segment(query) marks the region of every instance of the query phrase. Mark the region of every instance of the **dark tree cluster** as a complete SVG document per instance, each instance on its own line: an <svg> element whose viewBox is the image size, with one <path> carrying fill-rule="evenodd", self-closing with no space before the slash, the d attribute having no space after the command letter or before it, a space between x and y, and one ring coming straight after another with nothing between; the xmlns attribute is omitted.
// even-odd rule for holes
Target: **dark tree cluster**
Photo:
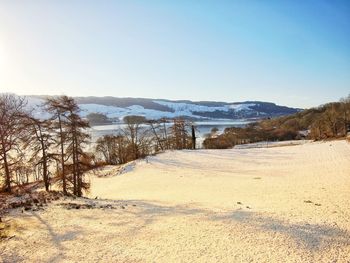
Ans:
<svg viewBox="0 0 350 263"><path fill-rule="evenodd" d="M99 113L89 113L86 117L88 120L90 125L102 125L111 124L112 122L105 114Z"/></svg>

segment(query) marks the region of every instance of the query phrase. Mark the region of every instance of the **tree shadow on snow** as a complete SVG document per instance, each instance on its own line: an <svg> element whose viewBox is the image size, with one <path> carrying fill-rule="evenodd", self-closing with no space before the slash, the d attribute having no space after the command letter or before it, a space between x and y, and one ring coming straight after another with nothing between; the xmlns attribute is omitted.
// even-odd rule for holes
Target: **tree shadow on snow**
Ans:
<svg viewBox="0 0 350 263"><path fill-rule="evenodd" d="M242 226L248 226L250 230L252 226L255 231L266 231L272 234L278 234L294 240L299 246L311 251L315 251L328 248L335 244L343 246L350 246L350 233L347 231L336 226L314 224L310 224L306 222L296 223L292 223L279 219L250 211L239 210L235 210L231 212L217 212L202 208L196 204L170 206L138 200L133 200L117 201L109 200L107 201L119 205L125 204L125 209L115 211L120 214L132 215L132 217L126 220L120 220L119 224L127 227L128 234L133 235L137 235L139 230L157 223L162 220L164 220L168 217L196 217L196 219L203 220L207 222L220 222L225 225L234 227L238 224ZM135 209L130 209L131 206ZM90 219L95 221L95 218Z"/></svg>
<svg viewBox="0 0 350 263"><path fill-rule="evenodd" d="M67 231L63 233L56 233L54 229L48 221L48 220L43 219L40 215L40 213L32 212L30 214L39 221L41 225L45 227L50 237L51 241L54 245L57 251L57 253L53 254L48 260L48 262L58 262L64 259L64 252L66 249L62 243L62 242L66 241L73 240L77 237L76 236L82 233L80 229L76 229L72 231Z"/></svg>
<svg viewBox="0 0 350 263"><path fill-rule="evenodd" d="M312 251L326 249L336 244L344 246L350 246L350 233L347 231L338 227L334 226L315 224L310 224L306 222L300 223L290 223L282 220L248 211L236 210L234 212L222 215L213 215L210 220L218 221L222 221L229 224L232 221L239 222L240 224L252 226L256 229L278 234L292 238L298 245Z"/></svg>

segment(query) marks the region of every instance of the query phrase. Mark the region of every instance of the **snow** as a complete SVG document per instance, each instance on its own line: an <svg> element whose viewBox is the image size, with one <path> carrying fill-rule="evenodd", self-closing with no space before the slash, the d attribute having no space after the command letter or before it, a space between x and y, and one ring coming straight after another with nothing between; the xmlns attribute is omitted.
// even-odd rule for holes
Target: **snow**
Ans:
<svg viewBox="0 0 350 263"><path fill-rule="evenodd" d="M248 108L256 104L235 104L219 107L211 107L187 103L169 102L160 100L156 100L152 102L171 108L174 112L168 111L160 111L151 109L147 109L139 105L134 105L127 107L123 108L114 106L109 106L98 104L79 104L81 110L81 116L86 117L90 113L101 113L105 115L109 118L115 118L122 120L126 116L133 115L144 116L149 119L174 118L184 116L190 117L203 118L203 117L196 115L195 112L209 112L222 111L226 112L231 110L240 111L248 111L252 109ZM27 97L28 101L27 109L33 110L34 116L41 118L47 118L50 116L48 114L41 110L39 106L44 103L43 99L32 97Z"/></svg>
<svg viewBox="0 0 350 263"><path fill-rule="evenodd" d="M233 104L229 106L230 109L234 109L236 111L250 111L253 110L249 107L252 107L256 105L257 104L250 103L246 103L248 104Z"/></svg>
<svg viewBox="0 0 350 263"><path fill-rule="evenodd" d="M235 149L240 149L259 148L264 148L275 147L288 146L301 145L306 143L310 143L313 141L311 140L291 140L287 141L266 141L254 143L242 144L234 146Z"/></svg>
<svg viewBox="0 0 350 263"><path fill-rule="evenodd" d="M160 100L155 100L154 102L164 106L167 106L175 112L161 111L150 109L146 109L139 105L134 105L124 108L117 107L113 106L108 106L96 104L81 104L79 105L83 111L82 110L82 115L85 116L92 112L98 113L102 113L111 118L119 118L120 120L124 117L128 115L133 115L144 116L149 119L172 118L183 116L202 118L194 113L197 112L207 112L224 111L226 112L233 109L237 111L243 111L252 110L248 107L254 106L256 104L238 104L219 107L211 107L186 103L169 102Z"/></svg>
<svg viewBox="0 0 350 263"><path fill-rule="evenodd" d="M105 114L108 118L117 118L121 120L126 116L133 115L144 116L150 119L159 119L164 117L167 118L173 118L186 115L187 116L195 117L192 113L188 112L179 111L175 112L171 112L161 111L150 109L146 109L139 105L134 105L124 108L117 107L113 106L108 106L96 104L81 104L79 105L82 110L82 116L85 116L92 112Z"/></svg>
<svg viewBox="0 0 350 263"><path fill-rule="evenodd" d="M173 102L164 101L160 100L155 100L154 102L164 106L166 106L172 109L177 112L182 112L183 115L192 115L193 112L206 112L223 111L227 111L229 107L224 106L220 107L211 107L187 103Z"/></svg>
<svg viewBox="0 0 350 263"><path fill-rule="evenodd" d="M221 150L171 151L137 162L123 175L100 177L90 174L92 187L89 196L98 200L78 199L73 201L105 207L109 205L116 208L68 210L58 204L48 206L44 211L32 212L15 210L2 219L17 226L18 231L12 239L0 242L0 261L9 262L219 262L350 262L350 144L342 140L335 141L307 143L293 146ZM108 167L104 172L109 169L112 174L114 167Z"/></svg>
<svg viewBox="0 0 350 263"><path fill-rule="evenodd" d="M133 161L125 164L116 166L114 165L108 165L94 169L94 170L89 172L88 175L89 176L96 176L102 178L110 177L124 174L125 173L131 172L134 168L136 164L143 160L136 160L138 161ZM58 190L59 190L59 188L55 189Z"/></svg>
<svg viewBox="0 0 350 263"><path fill-rule="evenodd" d="M177 112L182 112L183 115L190 115L194 112L209 112L222 111L226 112L230 110L241 111L249 111L253 109L249 108L256 105L251 103L243 104L236 104L221 106L220 107L197 105L198 104L187 103L171 102L159 100L155 100L154 102L170 108L176 111Z"/></svg>

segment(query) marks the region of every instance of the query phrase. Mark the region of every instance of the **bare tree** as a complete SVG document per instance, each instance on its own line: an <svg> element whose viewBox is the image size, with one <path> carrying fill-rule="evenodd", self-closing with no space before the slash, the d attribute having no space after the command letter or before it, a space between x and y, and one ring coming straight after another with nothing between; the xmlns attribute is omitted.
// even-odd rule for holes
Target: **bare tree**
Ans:
<svg viewBox="0 0 350 263"><path fill-rule="evenodd" d="M323 139L327 137L326 135L325 128L325 124L324 120L320 117L313 121L313 122L310 128L310 138L318 140Z"/></svg>
<svg viewBox="0 0 350 263"><path fill-rule="evenodd" d="M16 177L15 183L18 185L21 185L28 184L30 179L29 178L34 172L34 170L30 163L23 161L25 160L21 158L21 161L17 163L16 164L13 169L13 171Z"/></svg>
<svg viewBox="0 0 350 263"><path fill-rule="evenodd" d="M166 124L169 122L164 118L162 118L161 120L160 118L160 123L161 123L163 127L161 129L162 135L162 139L164 146L165 149L170 149L170 145L168 135L168 131L167 131L168 129Z"/></svg>
<svg viewBox="0 0 350 263"><path fill-rule="evenodd" d="M190 129L192 125L188 122L182 119L175 119L174 122L173 126L171 128L172 146L171 148L179 150L184 149L191 149L193 144L189 130Z"/></svg>
<svg viewBox="0 0 350 263"><path fill-rule="evenodd" d="M110 135L106 135L104 136L99 138L96 142L96 147L95 151L103 156L104 160L107 164L114 165L118 164L117 158L116 143L116 136Z"/></svg>
<svg viewBox="0 0 350 263"><path fill-rule="evenodd" d="M162 151L164 151L165 147L164 148L160 133L161 127L160 122L155 120L149 120L146 122L150 125L152 133L153 133L154 138L156 142L157 148L158 148Z"/></svg>
<svg viewBox="0 0 350 263"><path fill-rule="evenodd" d="M150 148L149 150L150 144L150 139L148 131L144 125L146 123L146 119L141 116L127 116L123 119L126 125L126 128L122 130L128 142L130 148L131 158L133 161L139 158L144 157L149 154Z"/></svg>
<svg viewBox="0 0 350 263"><path fill-rule="evenodd" d="M128 142L125 136L120 135L114 136L116 135L105 135L97 140L96 151L98 154L102 155L103 158L106 163L109 164L113 165L126 163L128 160Z"/></svg>
<svg viewBox="0 0 350 263"><path fill-rule="evenodd" d="M90 159L84 149L85 144L88 143L89 136L85 131L89 126L88 121L81 118L79 114L80 112L80 108L73 98L65 96L59 96L61 97L48 98L44 108L52 115L51 122L52 120L53 127L56 132L57 144L60 150L60 163L63 191L66 195L71 188L73 193L73 195L82 196L82 190L88 188L88 184L83 180L85 170L87 169L87 164L86 160Z"/></svg>
<svg viewBox="0 0 350 263"><path fill-rule="evenodd" d="M116 155L118 159L118 163L121 164L123 164L129 161L128 158L128 149L127 140L125 137L125 136L120 135L116 135L114 140L114 144L116 148L115 151L116 151Z"/></svg>
<svg viewBox="0 0 350 263"><path fill-rule="evenodd" d="M75 102L73 98L70 98L66 101L65 106L68 112L67 116L67 153L72 163L72 172L73 194L78 196L82 196L82 190L88 188L88 184L84 182L83 177L85 172L88 168L83 160L87 155L84 150L84 145L87 144L90 137L85 131L89 126L88 121L81 118L79 115L80 110L77 103Z"/></svg>
<svg viewBox="0 0 350 263"><path fill-rule="evenodd" d="M350 93L346 98L342 98L341 101L341 109L343 113L342 116L343 128L345 137L347 135L347 131L349 126L350 126Z"/></svg>
<svg viewBox="0 0 350 263"><path fill-rule="evenodd" d="M30 149L31 156L30 162L35 162L35 166L41 166L43 179L46 191L49 191L50 184L50 180L49 171L50 162L54 160L57 155L52 152L52 147L55 143L52 126L50 120L41 120L37 119L32 116L28 116L26 121L27 131L24 147Z"/></svg>
<svg viewBox="0 0 350 263"><path fill-rule="evenodd" d="M157 149L156 152L160 151L159 150L163 151L171 148L170 142L169 133L171 133L170 129L168 126L168 120L164 118L157 120L152 120L148 121L148 122L151 127L151 131L153 134L156 144Z"/></svg>
<svg viewBox="0 0 350 263"><path fill-rule="evenodd" d="M52 126L56 134L57 140L57 144L60 150L60 174L62 179L62 183L63 193L67 195L67 181L66 177L67 177L65 166L65 158L66 160L65 151L65 146L67 134L66 129L67 125L66 116L68 114L68 110L67 106L70 102L70 98L66 96L61 96L56 98L47 98L45 106L44 106L46 110L52 115L51 120Z"/></svg>
<svg viewBox="0 0 350 263"><path fill-rule="evenodd" d="M340 122L341 116L341 107L340 103L330 103L326 105L325 104L326 109L323 115L324 122L328 129L328 137L334 137L338 135L339 130L341 121Z"/></svg>
<svg viewBox="0 0 350 263"><path fill-rule="evenodd" d="M2 167L5 184L5 189L7 192L11 192L11 186L12 178L13 166L20 161L21 141L24 131L23 119L25 115L24 109L26 105L25 99L11 94L2 94L0 97L0 163Z"/></svg>

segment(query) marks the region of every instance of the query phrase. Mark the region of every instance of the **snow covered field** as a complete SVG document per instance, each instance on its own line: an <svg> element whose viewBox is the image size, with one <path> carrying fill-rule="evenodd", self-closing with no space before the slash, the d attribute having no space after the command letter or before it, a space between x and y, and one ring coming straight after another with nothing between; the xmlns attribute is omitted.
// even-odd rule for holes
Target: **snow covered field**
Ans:
<svg viewBox="0 0 350 263"><path fill-rule="evenodd" d="M0 262L195 262L350 262L350 144L343 141L331 141L281 147L220 150L178 151L164 153L129 165L120 174L118 169L110 167L99 172L106 177L90 175L92 186L90 197L99 199L78 199L73 202L94 205L94 209L68 209L58 202L39 212L14 211L4 219L16 225L17 231L12 239L0 242Z"/></svg>

